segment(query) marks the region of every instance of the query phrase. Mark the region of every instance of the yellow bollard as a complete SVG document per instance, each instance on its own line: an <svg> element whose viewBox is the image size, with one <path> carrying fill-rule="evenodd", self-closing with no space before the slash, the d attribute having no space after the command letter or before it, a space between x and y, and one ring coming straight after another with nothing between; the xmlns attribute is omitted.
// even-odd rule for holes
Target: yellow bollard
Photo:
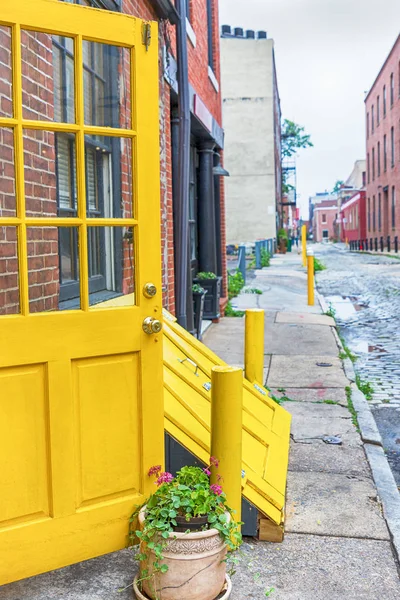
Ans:
<svg viewBox="0 0 400 600"><path fill-rule="evenodd" d="M248 309L245 313L245 378L252 383L256 381L262 386L264 383L263 378L264 360L264 310L260 309Z"/></svg>
<svg viewBox="0 0 400 600"><path fill-rule="evenodd" d="M308 289L308 305L310 306L314 306L314 255L308 255L307 258L307 267Z"/></svg>
<svg viewBox="0 0 400 600"><path fill-rule="evenodd" d="M220 461L219 470L212 469L211 483L221 484L226 495L228 505L235 511L234 515L237 522L241 521L242 468L242 416L243 394L243 370L237 367L223 366L216 366L212 368L211 381L211 455ZM218 482L218 474L222 476L222 480Z"/></svg>
<svg viewBox="0 0 400 600"><path fill-rule="evenodd" d="M306 229L306 225L302 225L301 233L302 241L302 252L303 266L306 267L307 265L307 240Z"/></svg>

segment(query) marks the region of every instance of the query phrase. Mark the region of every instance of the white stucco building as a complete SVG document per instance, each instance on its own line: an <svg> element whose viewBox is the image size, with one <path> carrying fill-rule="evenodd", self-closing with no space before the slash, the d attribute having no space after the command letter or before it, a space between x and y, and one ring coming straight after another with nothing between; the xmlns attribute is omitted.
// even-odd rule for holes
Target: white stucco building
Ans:
<svg viewBox="0 0 400 600"><path fill-rule="evenodd" d="M233 29L225 24L222 28L221 47L221 76L223 100L223 125L225 133L224 165L231 175L225 180L227 244L236 244L242 242L253 242L258 239L275 238L277 233L276 216L281 200L281 133L280 129L281 117L274 56L274 41L267 38L266 32L243 31L240 27Z"/></svg>

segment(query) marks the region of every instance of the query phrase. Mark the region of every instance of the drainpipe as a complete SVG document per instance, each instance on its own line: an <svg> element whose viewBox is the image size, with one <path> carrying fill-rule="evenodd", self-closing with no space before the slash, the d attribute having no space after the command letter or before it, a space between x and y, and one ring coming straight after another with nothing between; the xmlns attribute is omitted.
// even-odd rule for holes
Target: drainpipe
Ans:
<svg viewBox="0 0 400 600"><path fill-rule="evenodd" d="M189 227L188 223L189 213L189 184L190 152L190 104L188 70L188 58L186 30L186 0L177 0L177 8L180 18L176 28L177 33L178 91L179 145L177 199L175 243L175 252L178 257L175 282L176 296L176 314L178 323L187 330L187 301L189 246Z"/></svg>

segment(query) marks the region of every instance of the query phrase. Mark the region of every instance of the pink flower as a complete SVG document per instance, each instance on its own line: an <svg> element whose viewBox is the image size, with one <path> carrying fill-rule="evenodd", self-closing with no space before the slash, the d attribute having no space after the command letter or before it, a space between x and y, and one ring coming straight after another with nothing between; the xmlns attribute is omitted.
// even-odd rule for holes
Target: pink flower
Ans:
<svg viewBox="0 0 400 600"><path fill-rule="evenodd" d="M153 475L158 475L161 470L161 465L155 465L149 469L148 474L149 477Z"/></svg>
<svg viewBox="0 0 400 600"><path fill-rule="evenodd" d="M217 469L219 466L219 461L220 463L219 459L216 458L212 456L211 455L210 460L211 465L215 466Z"/></svg>
<svg viewBox="0 0 400 600"><path fill-rule="evenodd" d="M218 483L222 481L223 481L223 477L219 474L217 474L217 481Z"/></svg>
<svg viewBox="0 0 400 600"><path fill-rule="evenodd" d="M211 472L208 467L204 468L203 467L203 471L207 476L211 476Z"/></svg>
<svg viewBox="0 0 400 600"><path fill-rule="evenodd" d="M214 493L219 496L221 495L223 491L221 486L217 484L214 484L210 486L210 490Z"/></svg>
<svg viewBox="0 0 400 600"><path fill-rule="evenodd" d="M164 483L170 483L174 478L172 474L168 472L162 472L159 476L156 482L157 486L161 486Z"/></svg>

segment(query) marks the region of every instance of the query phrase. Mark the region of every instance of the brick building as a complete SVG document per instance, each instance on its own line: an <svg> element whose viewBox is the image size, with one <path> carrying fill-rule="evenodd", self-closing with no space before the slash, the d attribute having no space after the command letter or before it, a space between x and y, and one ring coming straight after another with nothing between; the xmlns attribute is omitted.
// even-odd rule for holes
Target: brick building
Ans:
<svg viewBox="0 0 400 600"><path fill-rule="evenodd" d="M95 8L118 11L148 20L159 20L159 105L160 129L162 260L163 303L173 313L176 307L175 294L178 274L186 269L187 329L193 330L191 293L192 279L199 270L213 271L221 277L225 272L225 228L223 182L217 170L223 145L221 114L218 0L187 0L186 36L183 42L188 54L188 74L191 136L187 231L190 245L188 264L184 265L175 245L178 207L177 192L178 170L180 161L177 68L178 57L176 27L180 19L175 4L167 0L63 0ZM74 112L73 39L36 32L25 31L21 40L23 78L22 87L24 118L72 123ZM23 135L26 214L32 217L57 215L66 219L76 215L77 186L75 136L58 132L29 129ZM79 308L78 234L74 227L36 227L27 232L30 312ZM94 217L132 217L134 176L130 169L134 147L123 137L85 136L86 194L88 214ZM123 128L131 125L127 121L130 112L129 57L125 49L85 41L83 61L85 123ZM94 304L134 291L134 241L130 232L121 228L92 227L88 239L89 282L90 302ZM14 227L2 227L0 233L0 314L19 313L19 304L16 232ZM14 143L12 130L3 128L0 133L0 210L3 217L16 215L15 196ZM11 116L11 40L9 28L2 26L0 30L0 111L3 116Z"/></svg>
<svg viewBox="0 0 400 600"><path fill-rule="evenodd" d="M342 226L341 231L341 241L344 242L365 241L367 234L366 211L366 192L361 190L355 194L343 204L342 203L340 214Z"/></svg>
<svg viewBox="0 0 400 600"><path fill-rule="evenodd" d="M335 200L324 200L314 206L313 213L312 229L313 233L313 238L315 242L327 242L335 239L335 227L338 211L337 199Z"/></svg>
<svg viewBox="0 0 400 600"><path fill-rule="evenodd" d="M384 246L387 246L387 237L400 236L400 35L399 35L365 99L366 115L367 180L366 188L367 208L367 237L371 239L383 237Z"/></svg>

